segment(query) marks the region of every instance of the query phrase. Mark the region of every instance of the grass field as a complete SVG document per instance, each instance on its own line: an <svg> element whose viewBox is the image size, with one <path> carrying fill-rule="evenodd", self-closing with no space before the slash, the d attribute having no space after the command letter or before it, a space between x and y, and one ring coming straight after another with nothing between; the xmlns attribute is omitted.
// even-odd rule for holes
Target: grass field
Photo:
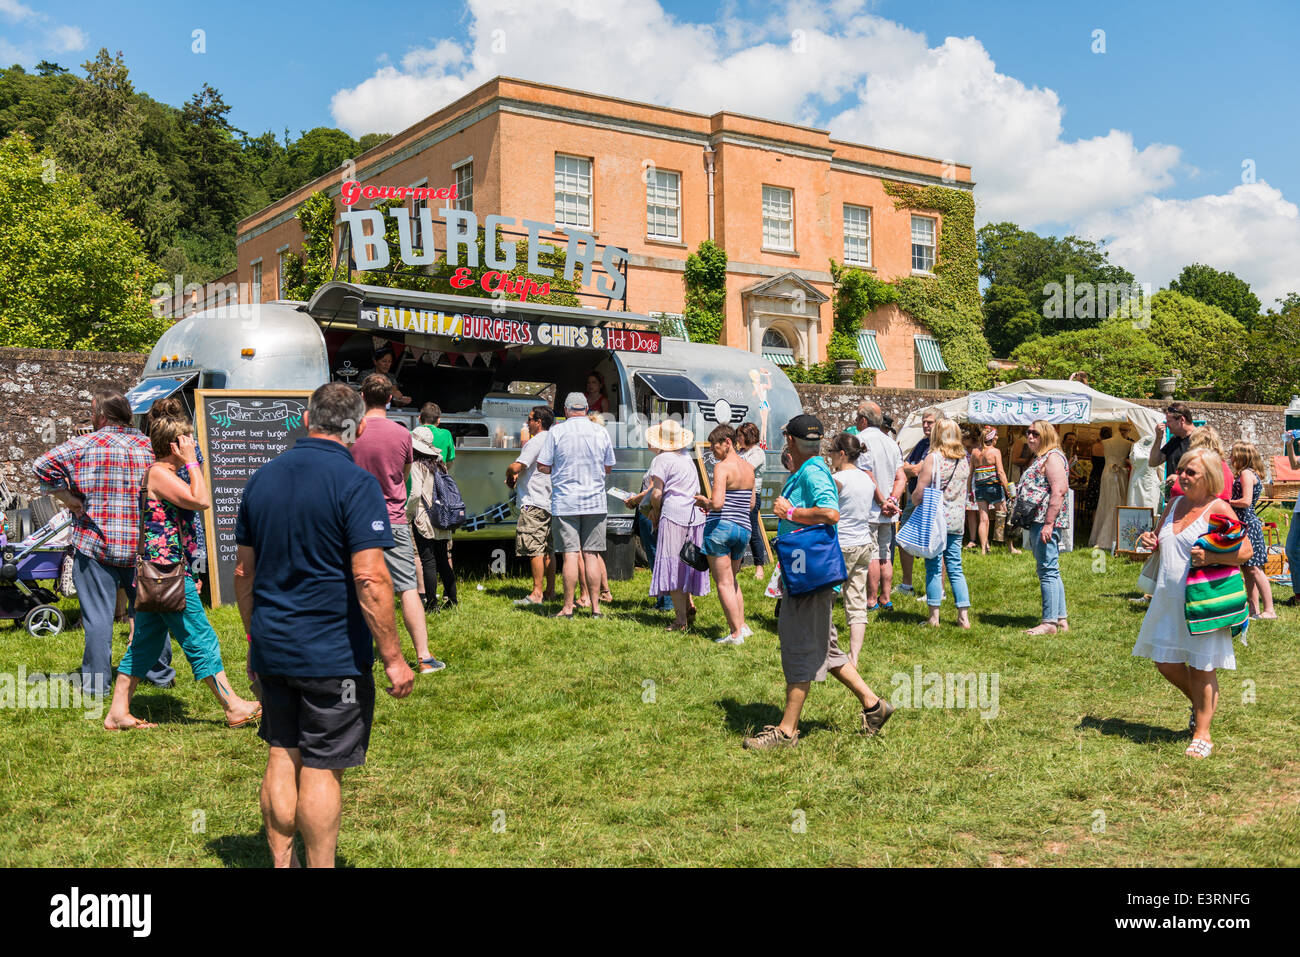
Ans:
<svg viewBox="0 0 1300 957"><path fill-rule="evenodd" d="M940 630L919 628L922 606L907 597L871 621L859 670L876 691L892 698L895 673L972 673L998 676L997 717L984 718L976 708L900 709L878 740L857 735L857 703L835 681L813 686L796 750L756 754L739 747L745 732L778 721L783 689L770 603L746 573L747 609L757 635L740 648L713 645L724 624L716 597L703 600L695 634L670 634L646 597L648 571L614 585L613 617L560 623L509 606L526 583L463 571L461 608L431 618L433 649L451 665L400 702L380 694L368 763L346 774L339 864L346 866L491 865L1300 865L1300 652L1300 610L1280 609L1281 621L1254 623L1235 672L1223 672L1213 756L1202 763L1185 758L1187 705L1147 661L1129 657L1143 612L1129 603L1138 566L1112 557L1100 571L1087 551L1062 556L1073 631L1040 639L1021 633L1037 619L1039 594L1031 557L966 553L976 627L959 631L949 597ZM0 727L0 865L264 866L269 863L256 799L266 751L253 729L227 730L207 689L194 685L178 652L178 684L167 692L143 686L134 713L161 724L153 731L111 734L79 710L8 710ZM0 672L70 670L81 660L80 631L40 641L13 627L3 633ZM243 632L233 607L212 613L236 688L245 692ZM119 628L113 659L125 648L125 629Z"/></svg>

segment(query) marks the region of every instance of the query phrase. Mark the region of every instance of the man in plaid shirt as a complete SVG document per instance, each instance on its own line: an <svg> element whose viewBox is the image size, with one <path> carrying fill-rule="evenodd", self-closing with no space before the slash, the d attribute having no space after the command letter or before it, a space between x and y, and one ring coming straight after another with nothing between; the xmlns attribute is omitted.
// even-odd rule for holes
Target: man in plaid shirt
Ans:
<svg viewBox="0 0 1300 957"><path fill-rule="evenodd" d="M73 438L38 458L32 467L43 489L67 506L75 515L70 539L75 550L74 579L81 608L85 640L81 676L84 693L102 696L112 684L111 661L113 628L118 587L125 589L131 606L135 602L134 565L138 539L139 510L138 497L143 476L154 458L148 438L131 425L131 409L122 392L107 386L92 393L91 417L95 432ZM174 680L169 641L159 662L146 678L155 684L168 687Z"/></svg>

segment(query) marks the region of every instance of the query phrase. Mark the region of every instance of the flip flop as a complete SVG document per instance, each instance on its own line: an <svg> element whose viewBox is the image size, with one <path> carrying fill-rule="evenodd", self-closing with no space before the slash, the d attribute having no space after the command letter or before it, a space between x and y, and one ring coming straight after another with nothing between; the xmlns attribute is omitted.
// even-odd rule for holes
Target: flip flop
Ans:
<svg viewBox="0 0 1300 957"><path fill-rule="evenodd" d="M566 613L557 613L552 617L559 619L571 619L575 616L573 612Z"/></svg>
<svg viewBox="0 0 1300 957"><path fill-rule="evenodd" d="M1191 757L1198 759L1204 759L1210 756L1213 747L1213 743L1199 738L1195 738L1185 751L1185 755Z"/></svg>
<svg viewBox="0 0 1300 957"><path fill-rule="evenodd" d="M262 716L262 706L259 704L254 711L244 718L234 722L227 721L228 728L236 728L244 726L258 719Z"/></svg>

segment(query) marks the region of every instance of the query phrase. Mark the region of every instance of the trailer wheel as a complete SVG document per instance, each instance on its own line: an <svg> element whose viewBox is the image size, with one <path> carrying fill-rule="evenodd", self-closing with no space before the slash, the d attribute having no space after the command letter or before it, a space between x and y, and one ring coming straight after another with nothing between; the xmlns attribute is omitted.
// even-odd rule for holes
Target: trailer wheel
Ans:
<svg viewBox="0 0 1300 957"><path fill-rule="evenodd" d="M58 635L64 627L64 617L61 611L53 605L41 604L31 609L25 617L24 624L30 635L34 637L52 637Z"/></svg>

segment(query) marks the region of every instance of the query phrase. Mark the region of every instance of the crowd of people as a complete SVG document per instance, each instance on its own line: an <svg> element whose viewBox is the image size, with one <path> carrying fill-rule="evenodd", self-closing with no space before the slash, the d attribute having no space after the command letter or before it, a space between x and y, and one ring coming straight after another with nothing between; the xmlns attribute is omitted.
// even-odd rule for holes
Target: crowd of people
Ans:
<svg viewBox="0 0 1300 957"><path fill-rule="evenodd" d="M428 616L458 604L448 528L436 520L438 498L456 448L435 404L425 404L412 432L384 414L395 397L392 378L379 369L359 384L328 383L311 394L304 420L308 436L254 473L244 489L236 525L235 593L248 644L246 675L256 700L235 693L195 581L202 531L198 517L211 503L192 426L179 402L158 402L138 432L123 394L108 387L94 392L89 409L94 429L44 454L33 466L42 486L74 512L72 541L86 643L78 679L88 695L113 694L104 728L116 731L150 728L129 709L138 681L171 682L169 635L178 641L196 680L208 684L232 729L257 722L269 752L260 801L275 864L294 866L293 834L303 834L309 866L332 863L340 813L342 772L365 761L374 709L373 659L377 649L394 698L410 694L415 675L402 654L395 615L403 616L421 675L445 669L429 644ZM947 581L961 629L971 627L974 602L962 554L972 543L987 555L996 513L1027 534L1040 584L1041 616L1030 637L1070 630L1060 561L1071 461L1055 425L1035 420L1012 451L1017 482L1011 479L992 430L968 432L933 409L922 414L923 438L904 455L877 403L865 402L851 427L830 435L816 417L802 413L783 425L781 462L789 473L771 506L779 537L816 526L833 528L845 573L831 586L795 590L779 560L770 579L786 696L781 720L742 741L752 751L792 747L798 743L800 714L812 684L831 674L859 700L862 733L877 735L894 710L865 683L857 668L871 617L908 594L927 605L926 624L939 626ZM1190 702L1191 757L1209 756L1219 668L1235 668L1231 628L1191 627L1183 606L1191 571L1211 566L1242 567L1251 617L1275 619L1258 514L1263 465L1257 448L1240 441L1228 453L1213 428L1192 426L1190 411L1176 403L1165 411L1170 440L1150 448L1149 466L1169 468L1168 505L1140 544L1155 555L1154 585L1133 654L1147 658ZM653 457L639 492L626 496L651 565L649 593L677 633L694 628L698 601L716 589L727 628L713 640L736 646L753 636L740 583L747 552L759 577L774 558L759 506L766 455L756 423L717 426L708 434L712 470L702 473L690 431L670 417L646 430ZM544 404L530 409L525 442L504 480L517 496L516 550L528 562L532 589L513 603L520 608L561 601L553 616L570 620L580 608L601 619L611 598L604 556L613 445L590 402L597 382L565 397L563 422ZM114 606L119 588L132 598L141 564L184 569L176 608L138 612L114 682L111 665ZM944 537L924 563L924 586L914 583L912 554L903 549L898 584L892 582L898 530L909 526L935 490ZM1229 518L1241 522L1241 541L1227 550L1203 538ZM1300 521L1293 521L1288 545L1294 589L1300 597ZM850 647L841 649L832 610L842 596ZM978 506L973 542L966 542L968 503ZM1293 466L1300 455L1298 440L1286 448Z"/></svg>

